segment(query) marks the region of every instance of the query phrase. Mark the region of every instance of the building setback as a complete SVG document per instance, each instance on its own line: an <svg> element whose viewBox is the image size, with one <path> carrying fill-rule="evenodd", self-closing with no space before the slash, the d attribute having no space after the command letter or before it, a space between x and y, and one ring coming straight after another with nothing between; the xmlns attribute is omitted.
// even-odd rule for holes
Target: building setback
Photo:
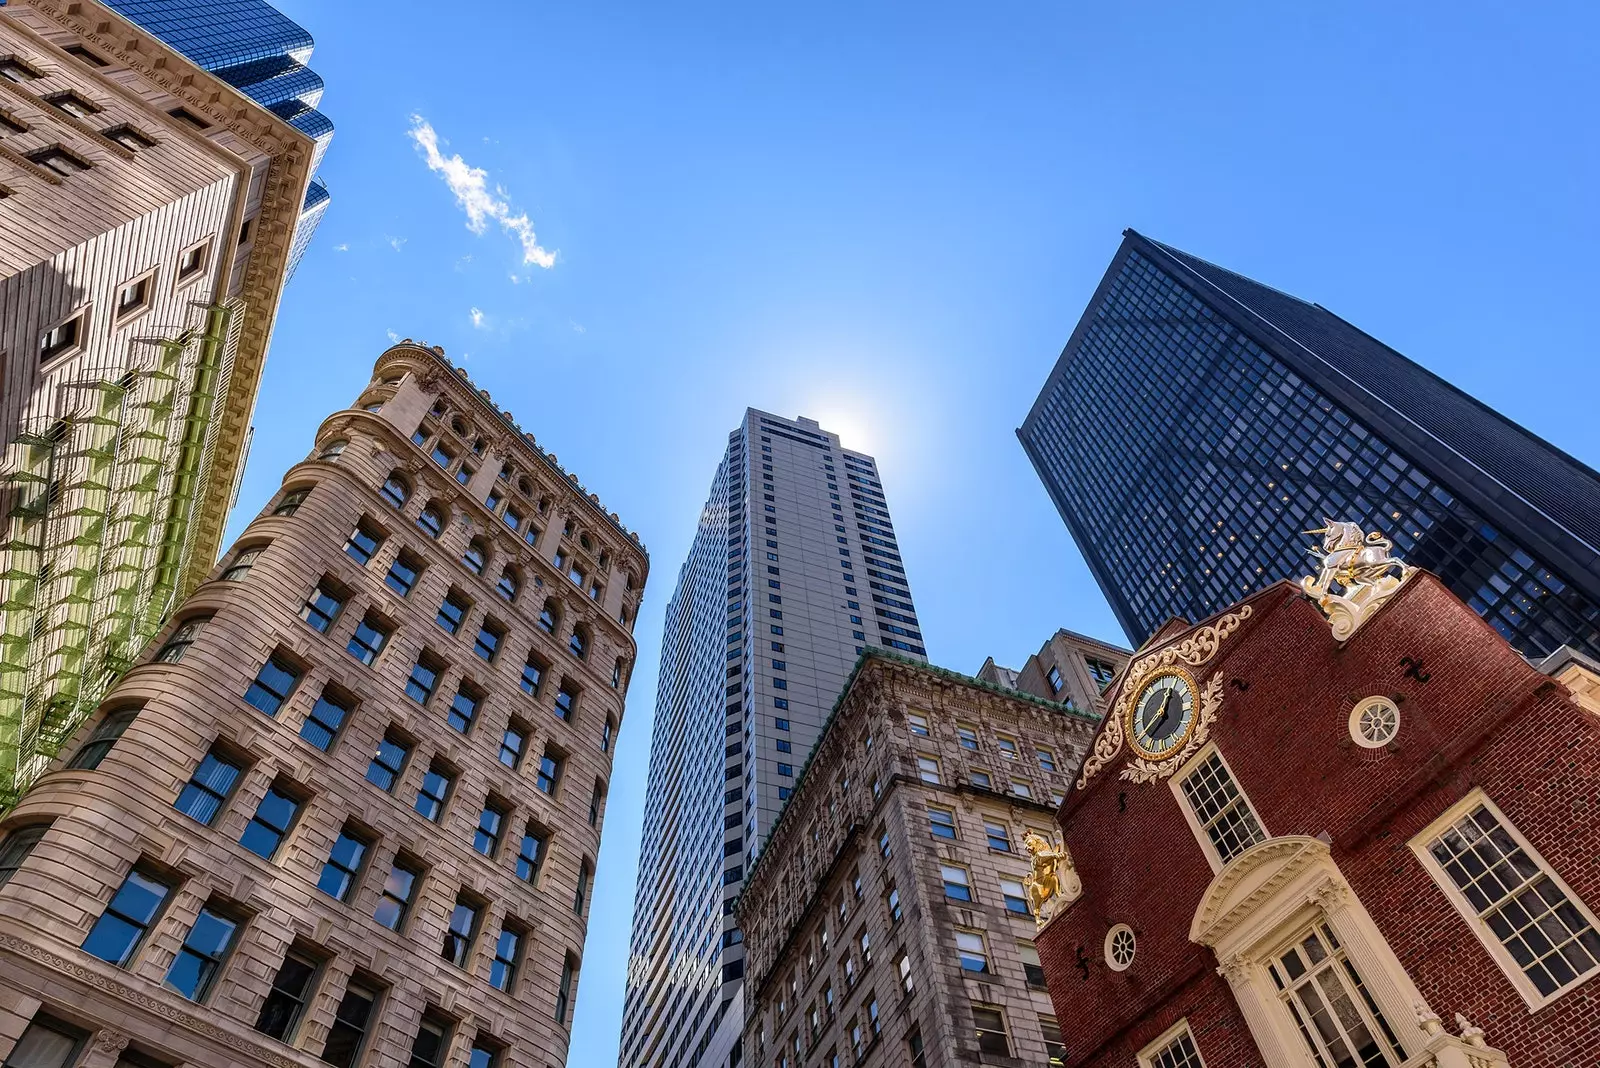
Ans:
<svg viewBox="0 0 1600 1068"><path fill-rule="evenodd" d="M311 138L314 145L311 170L315 175L334 133L333 123L318 109L325 88L321 77L307 66L315 45L311 34L264 0L107 0L108 5L136 24L152 32L204 70L211 72ZM314 176L306 189L292 239L286 275L291 277L331 201L325 182Z"/></svg>
<svg viewBox="0 0 1600 1068"><path fill-rule="evenodd" d="M356 403L323 422L309 456L286 472L282 487L42 778L0 824L0 1061L39 1067L451 1065L475 1068L548 1068L565 1063L614 749L635 649L631 633L649 562L639 541L436 350L404 341L385 352Z"/></svg>
<svg viewBox="0 0 1600 1068"><path fill-rule="evenodd" d="M244 460L251 416L316 145L305 133L94 1L16 0L0 6L0 284L0 505L0 811L15 800L215 562Z"/></svg>
<svg viewBox="0 0 1600 1068"><path fill-rule="evenodd" d="M739 1042L744 951L731 908L748 867L785 802L857 657L869 646L891 648L916 660L925 657L922 635L876 463L809 419L788 419L751 409L730 438L666 613L619 1061L623 1068L723 1066Z"/></svg>
<svg viewBox="0 0 1600 1068"><path fill-rule="evenodd" d="M1202 619L1270 583L1303 572L1305 532L1337 516L1385 533L1409 562L1432 571L1525 655L1545 656L1567 643L1600 657L1600 474L1327 311L1130 231L1017 434L1131 642L1139 644L1171 617Z"/></svg>
<svg viewBox="0 0 1600 1068"><path fill-rule="evenodd" d="M1029 656L1021 670L998 666L991 656L975 675L979 680L1053 701L1067 703L1081 709L1103 711L1104 693L1127 662L1130 650L1061 628L1036 653Z"/></svg>
<svg viewBox="0 0 1600 1068"><path fill-rule="evenodd" d="M1600 904L1600 828L1586 815L1600 786L1600 675L1570 650L1534 667L1433 575L1418 570L1341 642L1314 602L1289 582L1278 583L1198 625L1174 622L1141 648L1108 696L1112 705L1060 819L1073 876L1037 940L1056 1014L1066 1024L1066 1067L1437 1068L1593 1064L1600 1044L1600 935L1594 911Z"/></svg>
<svg viewBox="0 0 1600 1068"><path fill-rule="evenodd" d="M743 1064L766 1068L809 1068L861 1063L896 1068L946 1068L973 1063L1045 1065L1061 1057L1062 1029L1051 1007L1034 941L1036 924L1025 883L1029 865L1024 836L1053 837L1053 817L1093 736L1097 715L872 650L862 658L738 903L748 962Z"/></svg>

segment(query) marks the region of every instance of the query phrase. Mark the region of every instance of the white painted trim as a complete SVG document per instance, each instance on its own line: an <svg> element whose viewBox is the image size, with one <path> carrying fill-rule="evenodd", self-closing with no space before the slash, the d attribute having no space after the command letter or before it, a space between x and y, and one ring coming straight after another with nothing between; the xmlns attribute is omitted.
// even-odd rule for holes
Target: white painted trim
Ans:
<svg viewBox="0 0 1600 1068"><path fill-rule="evenodd" d="M1181 784L1207 759L1214 753L1218 756L1244 803L1255 819L1265 838L1270 838L1271 834L1250 799L1242 784L1214 742L1208 742L1173 774L1168 782L1179 807L1204 853L1214 873L1221 873L1224 863L1182 790Z"/></svg>
<svg viewBox="0 0 1600 1068"><path fill-rule="evenodd" d="M1154 1068L1154 1057L1187 1033L1203 1068L1205 1068L1204 1056L1196 1039L1185 1018L1168 1029L1136 1054L1139 1068Z"/></svg>
<svg viewBox="0 0 1600 1068"><path fill-rule="evenodd" d="M1410 840L1408 844L1424 868L1528 1006L1530 1012L1536 1012L1599 975L1600 965L1549 995L1541 994L1500 940L1479 917L1476 910L1431 854L1428 844L1482 803L1506 831L1512 835L1527 854L1566 896L1569 901L1593 927L1600 931L1600 920L1505 814L1481 788L1475 788Z"/></svg>

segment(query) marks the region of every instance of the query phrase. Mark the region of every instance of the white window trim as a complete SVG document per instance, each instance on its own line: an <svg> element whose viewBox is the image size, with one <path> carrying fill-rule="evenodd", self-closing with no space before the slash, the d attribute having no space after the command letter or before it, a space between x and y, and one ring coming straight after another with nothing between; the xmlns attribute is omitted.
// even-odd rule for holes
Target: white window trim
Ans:
<svg viewBox="0 0 1600 1068"><path fill-rule="evenodd" d="M1265 839L1273 837L1255 808L1241 782L1214 742L1208 742L1169 779L1169 786L1194 836L1201 847L1214 873L1220 873L1224 866L1224 862L1182 790L1182 783L1206 760L1213 754L1217 755L1248 809L1261 829Z"/></svg>
<svg viewBox="0 0 1600 1068"><path fill-rule="evenodd" d="M1600 920L1518 828L1481 788L1475 788L1407 843L1424 868L1522 998L1531 1012L1536 1012L1600 975L1598 967L1549 995L1541 994L1500 940L1478 916L1476 910L1428 850L1429 843L1480 804L1488 809L1590 924L1600 930Z"/></svg>
<svg viewBox="0 0 1600 1068"><path fill-rule="evenodd" d="M1187 1022L1185 1017L1160 1035L1136 1054L1139 1068L1154 1068L1154 1058L1168 1046L1175 1042L1183 1035L1187 1033L1203 1068L1205 1064L1203 1052Z"/></svg>

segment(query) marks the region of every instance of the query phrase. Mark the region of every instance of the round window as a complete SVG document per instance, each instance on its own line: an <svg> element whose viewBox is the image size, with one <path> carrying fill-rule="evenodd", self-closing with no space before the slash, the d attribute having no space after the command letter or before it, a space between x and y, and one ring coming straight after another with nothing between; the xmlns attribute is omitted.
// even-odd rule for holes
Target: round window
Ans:
<svg viewBox="0 0 1600 1068"><path fill-rule="evenodd" d="M1373 696L1358 702L1350 712L1349 727L1353 740L1359 745L1366 748L1380 748L1391 742L1397 735L1400 723L1399 709L1391 699L1381 696Z"/></svg>
<svg viewBox="0 0 1600 1068"><path fill-rule="evenodd" d="M1125 971L1132 965L1136 954L1136 938L1131 928L1125 924L1117 924L1108 931L1105 941L1104 952L1107 964L1115 971Z"/></svg>

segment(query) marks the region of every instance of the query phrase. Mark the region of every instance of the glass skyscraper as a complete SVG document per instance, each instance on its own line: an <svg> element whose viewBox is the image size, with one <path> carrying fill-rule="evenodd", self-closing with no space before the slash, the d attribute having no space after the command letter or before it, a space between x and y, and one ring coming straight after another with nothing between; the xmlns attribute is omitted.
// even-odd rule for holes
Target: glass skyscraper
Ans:
<svg viewBox="0 0 1600 1068"><path fill-rule="evenodd" d="M1330 518L1355 521L1391 537L1401 558L1434 572L1526 656L1543 656L1566 644L1600 657L1600 474L1327 311L1130 231L1017 434L1125 631L1136 646L1173 615L1198 620L1279 579L1310 574L1307 532Z"/></svg>
<svg viewBox="0 0 1600 1068"><path fill-rule="evenodd" d="M731 912L746 872L774 822L863 649L874 645L925 661L925 649L875 460L848 449L811 419L787 419L751 409L730 438L666 613L619 1061L624 1068L720 1068L728 1064L742 1028L743 945Z"/></svg>
<svg viewBox="0 0 1600 1068"><path fill-rule="evenodd" d="M314 46L310 33L263 0L106 0L109 7L165 41L203 69L212 72L314 140L313 173L318 168L333 134L333 123L318 110L324 87L321 77L307 66ZM320 178L314 177L308 187L291 247L288 274L293 273L329 205L329 192Z"/></svg>

